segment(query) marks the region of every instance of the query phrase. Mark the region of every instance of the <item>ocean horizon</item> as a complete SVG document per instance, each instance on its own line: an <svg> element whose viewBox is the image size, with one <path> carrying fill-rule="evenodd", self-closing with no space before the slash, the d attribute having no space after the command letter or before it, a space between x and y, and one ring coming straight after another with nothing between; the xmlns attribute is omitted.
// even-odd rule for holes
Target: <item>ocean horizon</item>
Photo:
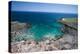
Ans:
<svg viewBox="0 0 80 54"><path fill-rule="evenodd" d="M63 18L77 18L78 17L77 14L73 14L63 13L56 13L42 12L26 12L22 11L24 12L20 11L11 11L11 21L18 21L23 22L36 23L40 23L45 24L43 23L47 24L45 23L51 23Z"/></svg>

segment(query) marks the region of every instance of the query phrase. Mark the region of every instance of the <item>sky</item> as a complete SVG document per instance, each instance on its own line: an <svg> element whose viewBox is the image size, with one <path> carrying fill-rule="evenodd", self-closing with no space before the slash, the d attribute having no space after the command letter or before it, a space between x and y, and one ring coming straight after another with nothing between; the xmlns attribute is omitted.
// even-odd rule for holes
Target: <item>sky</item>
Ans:
<svg viewBox="0 0 80 54"><path fill-rule="evenodd" d="M30 12L28 11L33 12L44 12L57 13L66 13L77 14L78 12L77 13L78 8L77 5L63 4L58 4L52 3L54 4L50 3L52 4L48 3L41 3L37 2L39 3L31 2L21 2L17 1L19 2L15 1L13 2L12 3L11 10L14 11L23 11L28 12L26 11Z"/></svg>
<svg viewBox="0 0 80 54"><path fill-rule="evenodd" d="M35 2L48 3L53 3L64 4L68 4L77 5L78 4L78 0L11 0L14 1L20 1L31 2Z"/></svg>

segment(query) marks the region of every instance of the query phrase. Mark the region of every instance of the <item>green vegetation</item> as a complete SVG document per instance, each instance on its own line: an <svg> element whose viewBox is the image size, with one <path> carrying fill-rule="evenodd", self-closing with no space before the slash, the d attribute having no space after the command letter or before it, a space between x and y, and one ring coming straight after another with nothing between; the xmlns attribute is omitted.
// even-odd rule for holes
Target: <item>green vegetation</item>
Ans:
<svg viewBox="0 0 80 54"><path fill-rule="evenodd" d="M70 23L74 23L78 21L77 18L63 18L62 21L65 22Z"/></svg>

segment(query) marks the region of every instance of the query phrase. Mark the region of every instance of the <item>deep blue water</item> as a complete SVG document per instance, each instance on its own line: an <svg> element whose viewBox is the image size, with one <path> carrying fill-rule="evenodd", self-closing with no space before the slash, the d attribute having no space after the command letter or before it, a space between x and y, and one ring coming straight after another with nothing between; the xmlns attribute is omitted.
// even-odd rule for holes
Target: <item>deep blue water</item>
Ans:
<svg viewBox="0 0 80 54"><path fill-rule="evenodd" d="M33 39L37 40L41 40L43 37L44 36L48 34L50 34L52 36L56 36L57 37L62 35L63 33L62 34L61 29L63 25L57 22L57 20L61 19L62 18L77 18L77 14L70 14L56 13L51 13L37 12L12 12L11 15L11 21L16 21L28 23L32 24L32 26L29 30L29 32L33 33L33 35L35 38Z"/></svg>
<svg viewBox="0 0 80 54"><path fill-rule="evenodd" d="M14 21L26 22L33 23L41 23L45 24L43 23L47 24L45 23L50 23L54 22L59 19L64 18L77 18L77 14L71 14L57 13L52 13L38 12L16 12L14 11L10 14L13 14L11 16L11 20Z"/></svg>

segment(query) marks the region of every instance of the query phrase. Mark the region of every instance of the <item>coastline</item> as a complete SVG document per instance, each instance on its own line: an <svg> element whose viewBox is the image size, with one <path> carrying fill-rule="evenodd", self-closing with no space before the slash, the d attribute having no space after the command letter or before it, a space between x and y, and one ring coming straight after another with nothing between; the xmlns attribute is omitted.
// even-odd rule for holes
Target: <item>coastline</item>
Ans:
<svg viewBox="0 0 80 54"><path fill-rule="evenodd" d="M77 44L78 46L77 38L74 38L76 37L68 33L64 33L61 37L56 39L57 38L53 38L49 36L50 37L44 37L43 40L39 41L36 42L34 39L30 39L26 40L21 39L21 41L15 42L11 42L11 52L14 52L12 53L17 52L33 52L44 51L48 51L61 50L66 50L73 49L77 49L78 48ZM23 28L29 28L25 26L26 25L28 24L22 23L18 24L20 25L19 28L21 26ZM23 33L19 33L19 34L23 34L25 31L23 29L23 32ZM21 28L19 29L18 27L19 30L17 30L17 32L20 31L20 29L22 30ZM14 34L13 38L15 36ZM28 27L30 28L30 26ZM18 21L18 23L19 23L19 22ZM77 35L76 34L76 36L77 36ZM74 47L73 48L73 46L74 46ZM24 26L23 26L23 25L24 25Z"/></svg>

